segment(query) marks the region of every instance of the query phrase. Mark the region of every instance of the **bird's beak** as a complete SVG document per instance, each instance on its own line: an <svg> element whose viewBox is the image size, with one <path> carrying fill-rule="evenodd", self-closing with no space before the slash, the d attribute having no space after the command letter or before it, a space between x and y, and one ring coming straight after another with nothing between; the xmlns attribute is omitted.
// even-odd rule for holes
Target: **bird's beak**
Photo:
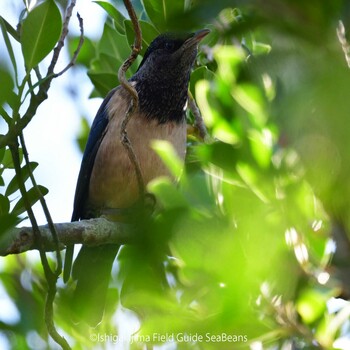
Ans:
<svg viewBox="0 0 350 350"><path fill-rule="evenodd" d="M185 42L185 46L188 47L192 46L193 45L197 45L204 37L210 33L210 30L208 29L203 29L191 34L191 35Z"/></svg>

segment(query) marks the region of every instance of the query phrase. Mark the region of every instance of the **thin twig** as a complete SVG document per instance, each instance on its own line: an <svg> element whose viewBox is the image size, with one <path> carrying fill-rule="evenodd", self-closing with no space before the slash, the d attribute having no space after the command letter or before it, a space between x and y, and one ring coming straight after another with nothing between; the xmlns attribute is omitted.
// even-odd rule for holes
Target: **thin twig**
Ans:
<svg viewBox="0 0 350 350"><path fill-rule="evenodd" d="M37 94L31 93L31 97L28 108L21 118L10 128L6 135L3 135L0 139L0 148L2 148L9 144L21 134L23 130L31 121L36 114L36 112L40 104L47 99L47 94L49 89L51 85L52 80L55 78L54 69L56 65L61 51L64 45L64 42L68 33L68 27L70 19L72 15L73 10L77 0L71 0L71 2L67 9L62 32L59 41L54 50L54 53L46 75L42 82L39 86L39 90Z"/></svg>
<svg viewBox="0 0 350 350"><path fill-rule="evenodd" d="M77 48L73 54L73 56L71 60L67 66L61 71L60 72L55 74L55 78L62 75L63 74L73 66L74 66L79 53L83 45L84 41L84 33L83 20L79 14L80 13L77 13L77 17L79 22L80 33L79 42Z"/></svg>
<svg viewBox="0 0 350 350"><path fill-rule="evenodd" d="M33 229L33 235L35 244L38 248L44 269L45 274L48 280L52 279L51 269L46 258L45 251L43 244L40 238L40 230L38 225L34 214L29 201L23 178L22 169L20 164L19 147L17 140L9 145L11 153L18 183L19 188L23 202Z"/></svg>
<svg viewBox="0 0 350 350"><path fill-rule="evenodd" d="M64 45L65 40L68 34L69 29L68 31L69 24L73 11L74 8L76 4L76 0L71 0L71 2L67 9L63 25L61 36L54 50L53 56L49 66L48 68L47 75L48 76L54 73L54 69L56 65L61 51Z"/></svg>
<svg viewBox="0 0 350 350"><path fill-rule="evenodd" d="M31 169L29 157L23 134L20 134L20 141L24 157L28 170L31 181L39 196L39 199L45 215L48 224L52 235L55 246L56 255L57 261L57 265L55 274L57 278L60 274L62 270L62 260L60 252L58 235L56 230L50 213L44 197L41 192L34 177L32 169Z"/></svg>
<svg viewBox="0 0 350 350"><path fill-rule="evenodd" d="M6 122L7 124L11 124L12 120L11 118L6 111L1 105L0 108L0 114Z"/></svg>
<svg viewBox="0 0 350 350"><path fill-rule="evenodd" d="M53 305L56 293L57 293L56 282L52 285L52 289L51 292L48 292L46 297L45 308L45 322L50 334L54 341L61 346L63 350L71 350L71 348L68 343L66 339L57 332L55 325L53 321Z"/></svg>
<svg viewBox="0 0 350 350"><path fill-rule="evenodd" d="M20 139L24 152L25 160L28 167L29 167L29 159L22 133L23 130L33 118L40 104L47 98L47 94L53 79L62 74L72 66L69 64L63 71L57 75L53 73L68 33L68 28L76 0L71 0L70 4L67 8L62 30L61 36L54 50L52 59L48 68L46 76L40 81L38 93L34 94L34 86L32 86L29 73L23 84L28 83L31 97L28 107L22 118L18 118L15 124L12 124L7 134L0 141L0 143L4 143L9 145L11 152L19 185L20 192L33 229L33 235L35 243L39 250L41 261L48 287L45 308L45 321L48 332L53 339L58 344L64 349L70 349L68 342L56 330L53 318L53 303L57 292L56 283L62 268L58 237L45 201L37 185L34 176L29 168L29 173L34 187L39 191L39 197L46 217L49 224L50 232L55 243L55 248L57 255L57 267L55 271L52 271L46 256L46 252L43 240L25 188L22 171L20 163L18 137ZM81 44L70 63L74 62L82 44ZM81 29L82 31L82 20L78 16ZM40 73L36 69L37 77L41 77Z"/></svg>
<svg viewBox="0 0 350 350"><path fill-rule="evenodd" d="M145 185L139 161L134 151L131 143L128 137L126 128L134 112L138 110L139 106L138 95L136 90L126 79L125 73L135 60L140 52L142 47L142 35L140 26L135 12L130 1L131 0L124 0L124 4L127 10L133 25L135 36L134 44L132 47L132 51L130 55L120 68L118 72L118 78L120 83L129 93L132 99L131 104L122 122L120 135L122 143L128 154L130 160L134 167L137 179L140 199L143 200L145 189Z"/></svg>
<svg viewBox="0 0 350 350"><path fill-rule="evenodd" d="M21 195L33 229L33 234L35 243L38 247L40 257L48 287L47 296L45 306L45 319L47 328L50 335L63 349L70 349L69 345L64 337L61 336L57 331L54 325L53 318L53 306L52 304L56 294L56 284L58 276L54 273L52 271L48 262L43 241L41 238L40 230L38 225L28 197L24 183L22 171L20 164L19 149L19 145L17 141L9 145L11 152L14 165Z"/></svg>

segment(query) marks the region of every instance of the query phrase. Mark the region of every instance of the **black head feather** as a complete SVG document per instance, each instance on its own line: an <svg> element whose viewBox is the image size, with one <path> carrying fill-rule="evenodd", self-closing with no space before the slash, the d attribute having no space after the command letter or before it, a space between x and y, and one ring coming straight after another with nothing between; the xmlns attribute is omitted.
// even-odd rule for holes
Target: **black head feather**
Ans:
<svg viewBox="0 0 350 350"><path fill-rule="evenodd" d="M187 100L187 93L191 69L197 54L198 44L203 37L209 33L207 29L195 33L180 35L169 33L162 34L155 38L149 46L137 71L130 81L136 82L136 89L138 93L140 109L147 117L156 119L161 123L169 121L175 121L182 122L185 116L184 108Z"/></svg>

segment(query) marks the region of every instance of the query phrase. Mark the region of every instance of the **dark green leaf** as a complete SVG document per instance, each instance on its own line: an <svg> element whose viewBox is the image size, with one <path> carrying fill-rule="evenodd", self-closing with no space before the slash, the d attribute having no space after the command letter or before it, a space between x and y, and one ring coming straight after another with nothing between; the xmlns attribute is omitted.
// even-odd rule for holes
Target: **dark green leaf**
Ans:
<svg viewBox="0 0 350 350"><path fill-rule="evenodd" d="M31 11L23 22L21 37L22 50L27 70L29 70L37 65L43 59L47 56L54 47L60 36L62 28L62 20L60 12L57 6L53 0L47 0L36 7Z"/></svg>
<svg viewBox="0 0 350 350"><path fill-rule="evenodd" d="M5 147L1 148L0 149L0 164L2 164L3 158L4 160L5 152Z"/></svg>
<svg viewBox="0 0 350 350"><path fill-rule="evenodd" d="M29 203L31 207L40 199L40 196L36 188L32 187L27 193L27 196ZM26 210L24 203L23 198L20 198L18 202L16 204L12 212L13 214L18 215L23 214ZM48 189L43 186L39 185L38 186L38 187L42 195L44 196L48 193Z"/></svg>
<svg viewBox="0 0 350 350"><path fill-rule="evenodd" d="M123 27L123 22L126 18L119 12L117 8L116 8L111 4L107 2L103 1L93 1L97 4L101 6L114 21L115 27L120 34L125 34L124 25Z"/></svg>
<svg viewBox="0 0 350 350"><path fill-rule="evenodd" d="M102 53L101 53L98 58L93 60L91 63L91 67L90 71L96 73L110 73L114 74L118 72L118 70L122 63L122 61L112 56Z"/></svg>
<svg viewBox="0 0 350 350"><path fill-rule="evenodd" d="M2 164L4 168L11 169L15 168L13 162L11 152L9 149L5 149L4 155L2 160ZM22 149L19 149L20 163L22 162L23 158L23 154Z"/></svg>
<svg viewBox="0 0 350 350"><path fill-rule="evenodd" d="M4 104L3 103L8 101L12 96L12 92L14 87L14 83L12 78L10 74L5 68L0 66L0 105Z"/></svg>
<svg viewBox="0 0 350 350"><path fill-rule="evenodd" d="M76 62L76 64L81 64L87 67L89 67L89 65L91 61L95 55L95 47L93 43L89 38L85 37L84 39L84 43L79 52ZM80 37L76 36L74 37L69 37L69 40L68 45L71 57L72 57L77 48L79 44Z"/></svg>
<svg viewBox="0 0 350 350"><path fill-rule="evenodd" d="M13 28L9 22L1 16L0 17L0 21L4 21L3 22L5 25L7 31L15 40L19 42L20 40L19 34L18 33L15 28Z"/></svg>
<svg viewBox="0 0 350 350"><path fill-rule="evenodd" d="M5 196L1 194L0 195L0 216L4 215L8 213L10 208L10 203L9 199Z"/></svg>
<svg viewBox="0 0 350 350"><path fill-rule="evenodd" d="M103 53L123 61L130 55L131 49L127 42L126 37L118 32L108 24L106 22L104 29L101 39L98 46L98 54Z"/></svg>
<svg viewBox="0 0 350 350"><path fill-rule="evenodd" d="M118 85L118 77L116 72L115 74L109 73L99 73L89 72L88 75L97 90L100 94L101 97L105 97L111 89Z"/></svg>
<svg viewBox="0 0 350 350"><path fill-rule="evenodd" d="M175 15L178 15L184 12L185 8L185 0L176 0L178 1L170 0L161 0L163 1L155 0L142 0L145 9L148 16L151 20L155 27L161 32L168 31L173 29L169 27L169 19Z"/></svg>
<svg viewBox="0 0 350 350"><path fill-rule="evenodd" d="M15 73L16 78L17 80L17 66L15 56L13 50L8 34L5 20L0 16L0 26L2 31L6 46L8 54L9 54L12 65ZM1 100L0 102L1 104Z"/></svg>
<svg viewBox="0 0 350 350"><path fill-rule="evenodd" d="M147 22L143 21L139 21L142 33L142 49L140 54L143 55L150 44L155 37L159 35L159 32L155 29L153 25ZM133 45L135 36L132 24L130 20L125 20L124 23L126 33L128 41L130 46Z"/></svg>
<svg viewBox="0 0 350 350"><path fill-rule="evenodd" d="M6 190L5 195L8 196L9 196L19 189L18 182L18 178L17 173L10 182ZM30 162L28 168L28 165L23 166L22 168L22 172L23 182L25 182L28 178L30 174L29 173L29 169L33 172L38 165L38 163L34 162Z"/></svg>
<svg viewBox="0 0 350 350"><path fill-rule="evenodd" d="M3 215L0 215L0 237L4 234L9 230L14 227L19 223L21 222L21 219L16 216L17 215L11 214L7 214Z"/></svg>

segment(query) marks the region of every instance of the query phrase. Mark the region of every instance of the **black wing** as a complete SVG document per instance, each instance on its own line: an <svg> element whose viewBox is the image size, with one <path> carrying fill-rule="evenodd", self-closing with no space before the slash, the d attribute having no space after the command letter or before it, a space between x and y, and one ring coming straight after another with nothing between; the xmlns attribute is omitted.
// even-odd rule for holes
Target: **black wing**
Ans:
<svg viewBox="0 0 350 350"><path fill-rule="evenodd" d="M89 186L90 179L95 160L96 155L102 140L104 136L109 119L106 107L110 99L118 87L109 93L101 105L92 124L90 132L84 153L78 178L75 194L73 210L71 221L77 221L80 219L87 218L84 212L85 205L88 200Z"/></svg>

